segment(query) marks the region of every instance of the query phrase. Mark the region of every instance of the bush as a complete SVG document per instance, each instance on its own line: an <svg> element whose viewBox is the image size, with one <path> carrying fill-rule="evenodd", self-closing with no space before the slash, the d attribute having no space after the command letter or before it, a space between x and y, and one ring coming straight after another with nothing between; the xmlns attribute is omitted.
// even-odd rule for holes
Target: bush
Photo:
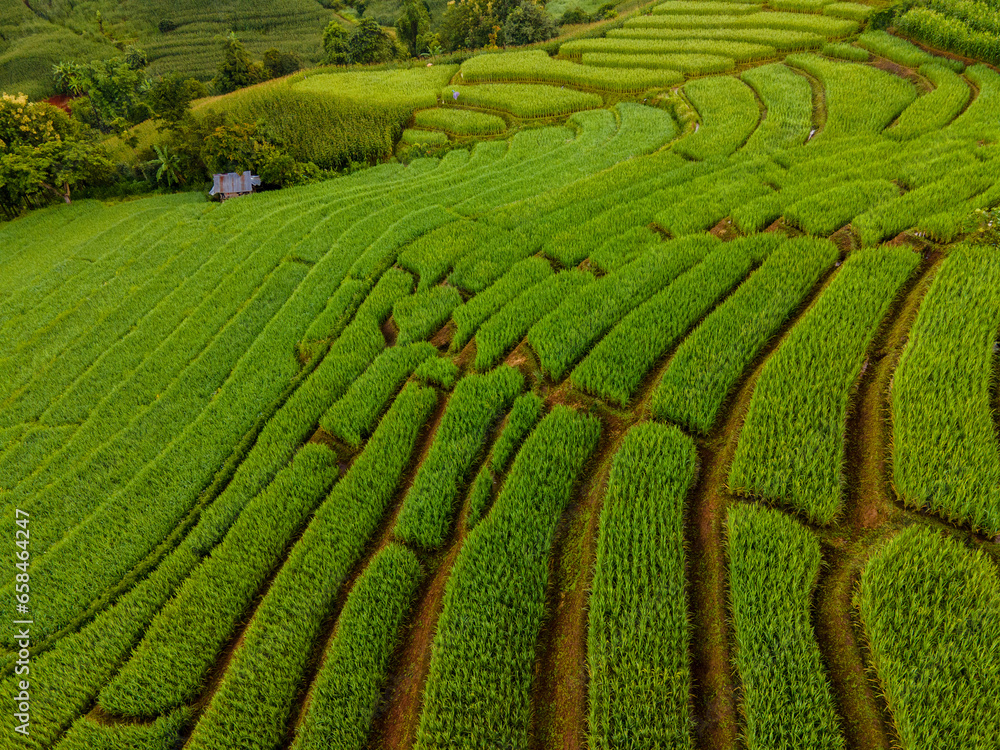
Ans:
<svg viewBox="0 0 1000 750"><path fill-rule="evenodd" d="M591 16L576 5L565 12L558 21L559 25L566 25L581 24L590 22Z"/></svg>
<svg viewBox="0 0 1000 750"><path fill-rule="evenodd" d="M542 6L533 3L521 2L508 15L503 26L504 45L519 46L548 40L556 35L555 25Z"/></svg>

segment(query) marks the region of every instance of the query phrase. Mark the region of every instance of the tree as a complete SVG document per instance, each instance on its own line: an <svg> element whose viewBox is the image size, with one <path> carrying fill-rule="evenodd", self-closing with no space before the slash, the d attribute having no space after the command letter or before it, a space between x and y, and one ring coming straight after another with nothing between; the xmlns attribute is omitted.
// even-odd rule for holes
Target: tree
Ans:
<svg viewBox="0 0 1000 750"><path fill-rule="evenodd" d="M282 52L275 48L266 50L263 57L263 65L267 78L276 78L288 75L297 71L302 68L302 61L295 53Z"/></svg>
<svg viewBox="0 0 1000 750"><path fill-rule="evenodd" d="M106 60L97 60L85 65L69 63L61 63L53 67L53 77L59 90L72 95L84 97L74 101L71 105L74 115L89 125L104 133L120 133L149 117L151 113L146 99L151 85L150 79L142 69L133 67L127 58L117 57Z"/></svg>
<svg viewBox="0 0 1000 750"><path fill-rule="evenodd" d="M202 152L204 162L210 173L239 172L250 170L260 175L264 185L281 186L296 182L316 168L309 165L297 163L265 134L257 124L234 123L218 126L205 140Z"/></svg>
<svg viewBox="0 0 1000 750"><path fill-rule="evenodd" d="M416 57L420 52L418 39L430 29L430 20L428 11L422 0L404 0L402 12L396 22L397 37L407 45L411 56Z"/></svg>
<svg viewBox="0 0 1000 750"><path fill-rule="evenodd" d="M554 23L546 11L540 6L530 2L522 2L511 10L504 23L503 30L504 45L517 46L544 41L554 37L556 33Z"/></svg>
<svg viewBox="0 0 1000 750"><path fill-rule="evenodd" d="M94 141L94 133L81 124L70 119L62 110L44 103L30 103L25 95L13 96L4 93L0 98L0 204L8 215L14 216L27 206L40 205L54 198L71 203L71 191L81 183L105 179L110 176L113 166L101 147Z"/></svg>
<svg viewBox="0 0 1000 750"><path fill-rule="evenodd" d="M158 144L153 144L158 158L152 161L152 165L158 168L156 176L157 181L164 181L169 188L174 184L183 183L185 179L182 173L180 155L171 151L169 146L162 146Z"/></svg>
<svg viewBox="0 0 1000 750"><path fill-rule="evenodd" d="M196 79L186 78L182 75L177 73L171 73L158 79L152 83L148 97L148 102L154 117L160 119L169 127L174 127L181 121L188 109L191 101L206 96L208 92L204 84Z"/></svg>
<svg viewBox="0 0 1000 750"><path fill-rule="evenodd" d="M323 38L324 57L323 62L327 64L346 65L349 61L349 47L350 33L340 24L335 20L331 20L324 31Z"/></svg>
<svg viewBox="0 0 1000 750"><path fill-rule="evenodd" d="M214 86L219 93L228 93L240 88L255 84L265 80L265 75L263 67L252 59L245 47L238 39L234 33L231 32L223 44L224 57L214 80Z"/></svg>
<svg viewBox="0 0 1000 750"><path fill-rule="evenodd" d="M349 40L349 53L351 61L357 63L379 63L391 61L396 58L396 47L392 40L384 33L376 21L369 19L362 19Z"/></svg>

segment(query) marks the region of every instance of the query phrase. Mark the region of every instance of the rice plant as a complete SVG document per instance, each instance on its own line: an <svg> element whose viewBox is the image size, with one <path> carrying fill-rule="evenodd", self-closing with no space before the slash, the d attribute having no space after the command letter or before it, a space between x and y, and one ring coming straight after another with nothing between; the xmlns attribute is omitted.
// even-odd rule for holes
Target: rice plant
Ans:
<svg viewBox="0 0 1000 750"><path fill-rule="evenodd" d="M748 140L743 150L748 153L769 153L773 151L803 145L811 133L813 124L813 91L807 79L781 64L772 64L750 69L741 75L741 79L754 89L766 108L766 116Z"/></svg>
<svg viewBox="0 0 1000 750"><path fill-rule="evenodd" d="M934 90L920 97L905 110L891 127L884 131L887 136L900 139L911 138L939 130L953 120L967 105L971 97L971 89L961 76L946 67L933 63L926 63L920 67L920 73L931 81L935 86Z"/></svg>
<svg viewBox="0 0 1000 750"><path fill-rule="evenodd" d="M502 111L520 118L550 117L603 106L603 100L600 95L546 85L509 83L503 84L458 85L445 88L441 93L442 100L449 104Z"/></svg>
<svg viewBox="0 0 1000 750"><path fill-rule="evenodd" d="M958 247L947 256L921 306L895 376L892 393L893 439L893 484L905 503L932 510L954 522L970 524L992 536L1000 533L1000 452L992 416L991 392L997 335L1000 325L1000 265L995 253L986 248Z"/></svg>
<svg viewBox="0 0 1000 750"><path fill-rule="evenodd" d="M920 262L920 255L904 247L884 247L852 253L828 287L764 367L757 382L729 474L729 484L734 492L758 496L788 505L815 523L831 523L840 511L844 485L845 428L852 387L860 372L869 346L896 295Z"/></svg>
<svg viewBox="0 0 1000 750"><path fill-rule="evenodd" d="M712 77L692 81L685 85L684 92L698 113L701 121L701 128L675 145L675 150L692 158L704 159L717 156L727 156L744 144L756 127L760 119L760 112L752 90L734 77Z"/></svg>
<svg viewBox="0 0 1000 750"><path fill-rule="evenodd" d="M456 136L487 135L494 135L502 133L506 130L506 123L500 117L483 113L450 108L433 108L417 111L414 121L417 127L439 130Z"/></svg>
<svg viewBox="0 0 1000 750"><path fill-rule="evenodd" d="M690 698L689 648L690 634L686 597L684 525L684 501L696 477L697 453L693 442L675 427L644 423L630 429L614 457L607 492L602 507L594 577L588 608L589 721L589 746L598 750L626 746L636 748L692 748L693 744Z"/></svg>
<svg viewBox="0 0 1000 750"><path fill-rule="evenodd" d="M587 53L643 55L688 54L703 54L733 58L737 63L770 58L776 56L776 48L766 45L722 40L636 38L610 37L578 40L564 43L560 48L560 54L575 58Z"/></svg>
<svg viewBox="0 0 1000 750"><path fill-rule="evenodd" d="M886 180L860 180L846 183L797 201L786 208L784 217L788 223L798 227L813 235L827 236L848 223L855 217L875 206L898 197L899 189L897 185Z"/></svg>
<svg viewBox="0 0 1000 750"><path fill-rule="evenodd" d="M674 28L658 25L650 26L644 24L647 17L639 16L626 21L623 28L608 30L607 38L653 39L664 40L693 40L697 43L725 41L763 45L780 51L803 50L817 48L824 44L826 38L815 33L766 28Z"/></svg>
<svg viewBox="0 0 1000 750"><path fill-rule="evenodd" d="M427 339L442 327L462 301L461 294L456 288L449 286L437 286L401 299L393 305L393 318L399 330L398 339L399 344L406 344Z"/></svg>

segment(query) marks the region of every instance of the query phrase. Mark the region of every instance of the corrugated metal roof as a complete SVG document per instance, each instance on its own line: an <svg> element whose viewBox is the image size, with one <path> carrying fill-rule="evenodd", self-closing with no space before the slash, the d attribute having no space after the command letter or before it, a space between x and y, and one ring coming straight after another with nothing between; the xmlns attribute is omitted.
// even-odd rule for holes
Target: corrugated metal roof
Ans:
<svg viewBox="0 0 1000 750"><path fill-rule="evenodd" d="M253 191L253 187L261 184L260 176L252 175L250 171L246 171L241 174L235 173L217 174L213 175L213 187L208 195L215 195L221 193L225 195L249 193Z"/></svg>

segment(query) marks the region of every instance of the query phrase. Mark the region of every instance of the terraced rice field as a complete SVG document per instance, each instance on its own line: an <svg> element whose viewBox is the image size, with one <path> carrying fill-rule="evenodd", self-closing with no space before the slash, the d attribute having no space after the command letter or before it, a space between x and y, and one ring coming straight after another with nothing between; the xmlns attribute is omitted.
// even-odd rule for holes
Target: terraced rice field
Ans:
<svg viewBox="0 0 1000 750"><path fill-rule="evenodd" d="M895 37L855 39L869 9L854 3L725 4L708 0L674 0L627 20L616 35L566 44L558 58L522 51L469 59L442 90L432 79L407 132L476 145L311 185L215 204L184 194L110 205L84 200L0 225L0 512L12 543L20 520L28 575L8 566L0 591L2 620L30 619L30 735L16 734L19 645L8 627L0 644L1 748L316 749L614 748L956 750L995 748L1000 726L1000 399L997 392L1000 280L998 249L964 241L966 217L1000 202L1000 72L933 56ZM19 614L16 585L31 586Z"/></svg>

